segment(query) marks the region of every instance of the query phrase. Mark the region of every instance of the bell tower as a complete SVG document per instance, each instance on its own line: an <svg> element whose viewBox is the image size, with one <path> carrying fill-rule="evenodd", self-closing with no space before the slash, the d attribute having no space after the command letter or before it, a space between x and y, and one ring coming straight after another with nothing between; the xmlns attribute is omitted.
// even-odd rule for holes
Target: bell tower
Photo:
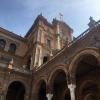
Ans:
<svg viewBox="0 0 100 100"><path fill-rule="evenodd" d="M27 54L28 55L32 58L30 58L31 60L30 69L32 70L33 68L37 68L43 64L44 64L50 60L53 55L54 57L55 53L53 52L61 50L65 44L66 39L68 39L70 42L72 39L72 33L73 31L65 22L54 19L52 23L48 22L47 19L42 16L42 14L40 14L36 19L34 23L28 32L26 36L27 40L28 38L29 44L29 50Z"/></svg>

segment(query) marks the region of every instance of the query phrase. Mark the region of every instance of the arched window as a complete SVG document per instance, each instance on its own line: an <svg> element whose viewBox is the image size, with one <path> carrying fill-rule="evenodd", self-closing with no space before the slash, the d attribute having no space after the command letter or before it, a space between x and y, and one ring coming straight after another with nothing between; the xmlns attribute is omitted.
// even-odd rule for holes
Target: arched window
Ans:
<svg viewBox="0 0 100 100"><path fill-rule="evenodd" d="M0 39L0 50L4 50L6 43L6 41L2 39Z"/></svg>
<svg viewBox="0 0 100 100"><path fill-rule="evenodd" d="M15 100L13 99L18 100L25 100L25 97L26 89L23 83L22 83L18 81L15 81L11 83L8 88L7 94L5 100Z"/></svg>
<svg viewBox="0 0 100 100"><path fill-rule="evenodd" d="M9 48L9 52L14 53L16 52L16 44L12 43L11 43Z"/></svg>
<svg viewBox="0 0 100 100"><path fill-rule="evenodd" d="M43 64L47 62L49 59L49 55L45 56L43 58Z"/></svg>

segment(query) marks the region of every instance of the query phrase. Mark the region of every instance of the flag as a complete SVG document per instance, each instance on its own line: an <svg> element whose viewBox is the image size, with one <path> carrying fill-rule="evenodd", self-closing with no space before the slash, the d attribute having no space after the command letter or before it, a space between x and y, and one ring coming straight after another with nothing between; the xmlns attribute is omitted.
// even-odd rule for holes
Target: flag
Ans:
<svg viewBox="0 0 100 100"><path fill-rule="evenodd" d="M63 21L63 15L64 14L60 13L59 12L60 20Z"/></svg>
<svg viewBox="0 0 100 100"><path fill-rule="evenodd" d="M63 16L63 14L61 13L58 14L61 16Z"/></svg>

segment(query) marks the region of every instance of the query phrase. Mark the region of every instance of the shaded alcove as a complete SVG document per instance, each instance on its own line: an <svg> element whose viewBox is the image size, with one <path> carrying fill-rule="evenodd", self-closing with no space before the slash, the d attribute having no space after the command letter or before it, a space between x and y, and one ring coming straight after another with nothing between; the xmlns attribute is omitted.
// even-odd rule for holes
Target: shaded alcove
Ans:
<svg viewBox="0 0 100 100"><path fill-rule="evenodd" d="M9 85L6 97L6 100L24 100L25 92L25 88L23 84L20 82L16 81L14 82Z"/></svg>
<svg viewBox="0 0 100 100"><path fill-rule="evenodd" d="M53 96L52 100L71 100L70 97L70 92L68 91L67 90L65 94L65 91L67 88L68 90L66 78L66 74L62 71L58 71L56 75L55 76L54 80L53 81Z"/></svg>
<svg viewBox="0 0 100 100"><path fill-rule="evenodd" d="M100 71L100 69L98 65L98 60L96 59L97 58L92 55L85 55L80 58L79 59L79 63L78 61L76 72L76 76L77 78L85 75L89 73L93 73L94 72L95 74L95 71ZM80 61L80 59L81 59L81 60Z"/></svg>
<svg viewBox="0 0 100 100"><path fill-rule="evenodd" d="M38 96L38 100L47 100L46 95L46 83L43 81L42 80L39 88Z"/></svg>
<svg viewBox="0 0 100 100"><path fill-rule="evenodd" d="M94 79L98 79L98 76L100 72L100 68L99 63L97 59L94 55L86 54L84 55L79 58L79 62L77 64L76 68L75 72L76 71L75 73L76 77L75 75L76 83L76 87L77 85L76 91L77 93L77 99L86 100L98 100L98 90L97 86L98 87L95 81L94 80ZM78 90L80 89L77 89L79 86L82 87L80 86L84 84L83 83L87 81L90 80L94 82L94 84L90 84L89 82L88 86L84 86L85 88L82 90L84 91L77 91ZM80 94L82 95L80 96L78 96ZM80 93L78 92L82 92Z"/></svg>
<svg viewBox="0 0 100 100"><path fill-rule="evenodd" d="M98 97L99 93L98 95L99 91L97 85L93 83L89 83L85 84L82 91L83 97L81 98L85 98L82 100L98 100Z"/></svg>
<svg viewBox="0 0 100 100"><path fill-rule="evenodd" d="M66 91L64 98L64 100L71 100L70 93L69 89L68 91Z"/></svg>
<svg viewBox="0 0 100 100"><path fill-rule="evenodd" d="M45 56L43 58L43 64L47 62L49 59L49 55Z"/></svg>

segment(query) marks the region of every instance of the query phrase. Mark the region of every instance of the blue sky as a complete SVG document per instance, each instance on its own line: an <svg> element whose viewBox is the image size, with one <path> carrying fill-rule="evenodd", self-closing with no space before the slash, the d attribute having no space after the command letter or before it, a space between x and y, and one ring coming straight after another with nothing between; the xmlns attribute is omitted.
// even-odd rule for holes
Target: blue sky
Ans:
<svg viewBox="0 0 100 100"><path fill-rule="evenodd" d="M59 13L62 13L63 15L63 20L70 26L74 29L74 36L77 36L87 29L88 27L87 25L89 21L89 17L92 16L96 21L100 19L100 0L0 0L0 27L6 28L8 30L16 33L17 34L24 36L27 32L33 23L37 15L39 15L41 13L51 22L54 17L55 19L55 17L59 19Z"/></svg>

